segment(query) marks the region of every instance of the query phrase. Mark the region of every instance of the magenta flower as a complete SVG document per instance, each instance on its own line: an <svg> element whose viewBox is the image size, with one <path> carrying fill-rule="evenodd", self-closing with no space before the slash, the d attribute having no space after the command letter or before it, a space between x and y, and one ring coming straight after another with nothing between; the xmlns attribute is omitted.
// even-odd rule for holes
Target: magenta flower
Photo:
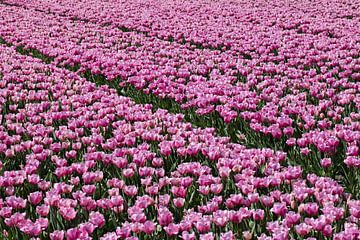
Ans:
<svg viewBox="0 0 360 240"><path fill-rule="evenodd" d="M68 221L69 221L75 218L77 213L74 208L70 207L61 207L59 210L60 215L65 219Z"/></svg>
<svg viewBox="0 0 360 240"><path fill-rule="evenodd" d="M53 240L63 240L64 238L64 231L58 230L55 231L51 233L50 234L50 239Z"/></svg>

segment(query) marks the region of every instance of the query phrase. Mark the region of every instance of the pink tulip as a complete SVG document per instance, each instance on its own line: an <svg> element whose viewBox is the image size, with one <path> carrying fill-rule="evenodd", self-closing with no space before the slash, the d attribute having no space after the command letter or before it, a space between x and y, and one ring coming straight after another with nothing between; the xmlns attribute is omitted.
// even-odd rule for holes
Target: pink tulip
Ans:
<svg viewBox="0 0 360 240"><path fill-rule="evenodd" d="M151 221L145 221L145 223L143 225L142 231L145 232L145 233L150 235L151 234L155 231L156 227L154 223Z"/></svg>
<svg viewBox="0 0 360 240"><path fill-rule="evenodd" d="M75 218L77 213L74 208L68 207L63 207L59 209L59 212L62 217L68 221L69 221Z"/></svg>
<svg viewBox="0 0 360 240"><path fill-rule="evenodd" d="M31 194L30 192L28 199L31 204L35 205L39 204L42 200L42 193L40 192L32 192Z"/></svg>
<svg viewBox="0 0 360 240"><path fill-rule="evenodd" d="M50 233L50 239L53 240L63 240L64 238L64 231L58 230L53 231L55 232Z"/></svg>

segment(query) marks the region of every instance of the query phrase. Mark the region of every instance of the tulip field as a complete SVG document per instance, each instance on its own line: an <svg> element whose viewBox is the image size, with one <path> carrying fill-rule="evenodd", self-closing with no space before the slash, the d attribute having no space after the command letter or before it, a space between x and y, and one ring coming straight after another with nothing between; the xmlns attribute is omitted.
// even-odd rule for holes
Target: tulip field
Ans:
<svg viewBox="0 0 360 240"><path fill-rule="evenodd" d="M214 240L286 240L315 239L360 240L360 2L352 0L216 0L0 0L0 239L101 240L149 240L153 239Z"/></svg>

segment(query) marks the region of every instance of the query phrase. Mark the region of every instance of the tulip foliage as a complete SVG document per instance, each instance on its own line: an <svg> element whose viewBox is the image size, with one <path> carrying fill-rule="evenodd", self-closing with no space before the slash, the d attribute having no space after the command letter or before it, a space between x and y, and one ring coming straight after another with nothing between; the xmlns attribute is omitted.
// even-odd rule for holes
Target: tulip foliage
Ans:
<svg viewBox="0 0 360 240"><path fill-rule="evenodd" d="M265 239L359 239L360 193L360 25L359 6L351 1L316 0L293 3L286 1L171 1L93 1L3 0L0 4L0 239L49 239L53 240L100 239Z"/></svg>

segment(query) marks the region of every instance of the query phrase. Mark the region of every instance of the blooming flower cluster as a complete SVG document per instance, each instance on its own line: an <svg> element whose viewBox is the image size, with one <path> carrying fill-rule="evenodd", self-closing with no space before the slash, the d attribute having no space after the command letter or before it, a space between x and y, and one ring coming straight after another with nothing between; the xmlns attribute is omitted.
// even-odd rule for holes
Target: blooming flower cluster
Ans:
<svg viewBox="0 0 360 240"><path fill-rule="evenodd" d="M163 110L152 113L150 105L137 105L129 99L117 95L115 91L105 87L98 87L75 74L52 65L45 65L33 58L19 55L11 48L1 46L1 93L2 105L1 150L2 158L0 183L2 195L0 212L2 228L8 234L25 234L29 236L56 239L89 239L94 236L108 239L179 235L186 239L193 239L197 236L203 239L211 239L218 235L223 239L233 239L240 236L236 229L249 237L267 229L270 235L285 239L291 234L302 236L331 235L343 227L339 220L347 218L346 229L354 238L358 236L358 202L347 197L342 187L333 180L310 174L304 179L301 167L281 166L285 159L285 153L264 149L247 149L241 145L230 143L228 138L218 138L213 135L213 129L197 129L182 121L182 115L172 115ZM351 214L345 211L347 203ZM342 232L335 235L341 237Z"/></svg>
<svg viewBox="0 0 360 240"><path fill-rule="evenodd" d="M328 170L332 163L328 159L335 162L335 167L358 168L360 164L359 155L359 111L360 107L359 78L359 55L360 45L356 38L360 30L359 22L352 18L344 18L344 8L328 21L329 27L315 29L310 23L317 22L308 14L304 15L300 21L287 13L282 16L291 22L275 21L268 26L278 8L267 13L266 20L251 20L245 29L238 28L235 35L240 39L229 38L234 44L229 49L215 50L210 48L194 49L188 44L166 41L159 37L159 31L149 29L145 30L141 27L145 20L124 21L126 17L109 10L136 8L128 2L124 6L116 2L108 1L102 3L103 10L85 8L83 4L94 6L87 1L71 4L66 1L26 1L22 2L14 1L21 6L3 6L1 10L1 24L0 35L9 43L39 50L46 55L55 58L55 63L62 65L80 65L79 73L88 70L95 74L102 74L109 80L120 84L120 86L131 85L147 93L176 100L185 109L194 108L198 115L217 113L212 115L211 121L217 122L219 116L223 119L224 127L232 123L228 130L243 130L237 119L248 123L250 133L259 133L269 136L286 148L290 148L296 156L301 155L301 162L304 158L317 159L313 164L316 169L320 163ZM125 26L136 31L126 31L119 28L119 22L126 22ZM261 26L249 32L247 27L254 26L254 22ZM240 15L238 7L232 11L233 17ZM337 160L335 155L341 155L342 161ZM325 6L321 5L314 10L319 11ZM204 9L200 9L194 16L201 14ZM202 33L197 26L187 26L196 29ZM218 39L228 39L226 34ZM160 30L165 28L164 21ZM242 39L250 34L249 39ZM186 30L175 28L182 32ZM173 23L168 21L169 27ZM210 23L205 21L205 26Z"/></svg>
<svg viewBox="0 0 360 240"><path fill-rule="evenodd" d="M228 138L214 136L214 129L197 129L182 120L182 115L172 115L163 110L152 112L150 105L138 105L128 98L118 96L115 91L105 86L99 87L67 70L61 69L52 64L46 65L31 57L19 55L12 47L0 46L2 121L0 140L2 161L0 182L1 200L0 208L1 224L5 236L27 236L35 238L68 239L129 239L179 236L185 239L213 239L217 237L227 239L259 237L265 239L267 235L286 240L291 235L315 237L319 234L354 239L360 235L357 227L359 202L351 198L338 183L329 178L304 173L301 167L284 165L286 153L269 149L248 149L238 144L230 143Z"/></svg>
<svg viewBox="0 0 360 240"><path fill-rule="evenodd" d="M4 0L0 5L0 238L68 240L83 239L248 239L359 239L360 202L359 198L360 136L360 61L360 23L355 4L350 1L317 0L318 4L302 1L290 4L286 1L265 2L261 1L163 1L94 1ZM194 116L204 115L212 122L221 122L214 128L196 127L182 115L155 108L150 104L138 104L138 99L120 96L127 86L133 86L144 95L154 94L160 102L172 98L184 109L194 109ZM251 147L251 138L255 142L268 141L271 148ZM219 128L226 129L224 136L217 135ZM94 79L101 74L107 84ZM239 136L235 144L231 130Z"/></svg>
<svg viewBox="0 0 360 240"><path fill-rule="evenodd" d="M121 1L112 0L104 1L88 0L84 1L58 0L6 0L5 2L44 11L104 24L111 24L127 30L140 32L163 39L185 43L190 43L207 48L232 49L247 53L251 52L251 48L255 48L261 45L266 46L266 42L261 42L256 34L247 34L245 38L243 33L258 32L264 35L275 29L291 30L295 29L302 34L320 34L335 37L351 34L349 31L355 30L358 23L358 6L355 1L347 0L342 1L332 0L300 1L290 2L283 0L278 0L269 2L260 0L254 1L228 1L224 0L214 1L201 0L195 1L183 1L169 0L160 2L155 0ZM255 50L261 54L261 50ZM271 42L268 38L264 40Z"/></svg>

